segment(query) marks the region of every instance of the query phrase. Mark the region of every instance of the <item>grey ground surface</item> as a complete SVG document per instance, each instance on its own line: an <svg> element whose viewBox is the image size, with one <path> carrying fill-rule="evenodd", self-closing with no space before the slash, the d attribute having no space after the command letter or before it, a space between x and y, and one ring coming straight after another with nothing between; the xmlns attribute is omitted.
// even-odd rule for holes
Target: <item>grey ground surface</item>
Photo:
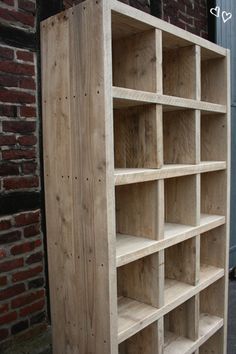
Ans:
<svg viewBox="0 0 236 354"><path fill-rule="evenodd" d="M7 349L3 350L2 351L0 347L0 354L52 354L51 345L51 338L50 329L45 333L41 334L36 337L29 340L17 343L13 341L12 345ZM236 281L229 281L229 311L228 332L228 354L236 354Z"/></svg>

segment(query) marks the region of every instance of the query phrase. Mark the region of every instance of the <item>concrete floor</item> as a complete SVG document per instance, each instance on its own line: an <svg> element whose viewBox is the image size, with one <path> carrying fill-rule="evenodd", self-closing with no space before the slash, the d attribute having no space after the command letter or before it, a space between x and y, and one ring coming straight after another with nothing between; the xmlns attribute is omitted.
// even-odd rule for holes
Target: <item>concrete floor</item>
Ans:
<svg viewBox="0 0 236 354"><path fill-rule="evenodd" d="M0 348L0 353L3 354L52 354L51 345L51 338L50 327L47 332L43 333L35 338L19 343L16 343L16 341L13 341L12 345L6 349ZM228 333L228 350L227 354L236 354L236 280L229 282L229 310Z"/></svg>

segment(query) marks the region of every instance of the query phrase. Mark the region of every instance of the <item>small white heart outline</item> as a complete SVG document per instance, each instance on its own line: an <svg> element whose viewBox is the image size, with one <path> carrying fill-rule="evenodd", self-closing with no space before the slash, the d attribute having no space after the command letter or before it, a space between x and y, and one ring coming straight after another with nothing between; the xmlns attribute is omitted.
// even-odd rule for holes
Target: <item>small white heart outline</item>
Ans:
<svg viewBox="0 0 236 354"><path fill-rule="evenodd" d="M232 18L232 13L228 12L228 13L225 11L223 11L222 14L222 18L224 23L225 23Z"/></svg>
<svg viewBox="0 0 236 354"><path fill-rule="evenodd" d="M220 7L218 6L214 7L216 8L211 8L210 11L211 14L217 17L220 17ZM216 11L216 13L213 12Z"/></svg>

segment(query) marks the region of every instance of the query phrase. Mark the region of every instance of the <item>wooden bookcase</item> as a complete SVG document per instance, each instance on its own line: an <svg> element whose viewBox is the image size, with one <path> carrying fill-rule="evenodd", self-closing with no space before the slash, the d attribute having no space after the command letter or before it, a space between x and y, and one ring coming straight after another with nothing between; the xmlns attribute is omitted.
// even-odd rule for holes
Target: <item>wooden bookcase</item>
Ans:
<svg viewBox="0 0 236 354"><path fill-rule="evenodd" d="M43 122L47 239L54 354L190 354L197 353L226 354L228 249L229 224L230 113L229 52L223 48L115 0L88 0L45 21L41 24L42 62Z"/></svg>

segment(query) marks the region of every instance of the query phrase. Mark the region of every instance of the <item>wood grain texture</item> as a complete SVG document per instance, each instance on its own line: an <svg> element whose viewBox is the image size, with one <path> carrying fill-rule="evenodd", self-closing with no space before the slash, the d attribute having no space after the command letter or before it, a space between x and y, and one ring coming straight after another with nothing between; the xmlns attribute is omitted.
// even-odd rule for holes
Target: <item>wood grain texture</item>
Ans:
<svg viewBox="0 0 236 354"><path fill-rule="evenodd" d="M146 106L141 106L124 109L114 109L114 133L115 155L115 166L118 168L158 168L162 166L162 110L161 106L151 105L144 105Z"/></svg>
<svg viewBox="0 0 236 354"><path fill-rule="evenodd" d="M44 116L44 132L46 199L48 246L53 332L53 349L55 354L96 353L117 353L116 301L115 246L115 236L114 195L112 175L113 155L109 148L112 144L111 103L108 93L111 87L111 75L104 69L111 66L111 56L109 26L110 10L107 2L99 0L95 3L88 1L45 22L42 26L42 51Z"/></svg>

